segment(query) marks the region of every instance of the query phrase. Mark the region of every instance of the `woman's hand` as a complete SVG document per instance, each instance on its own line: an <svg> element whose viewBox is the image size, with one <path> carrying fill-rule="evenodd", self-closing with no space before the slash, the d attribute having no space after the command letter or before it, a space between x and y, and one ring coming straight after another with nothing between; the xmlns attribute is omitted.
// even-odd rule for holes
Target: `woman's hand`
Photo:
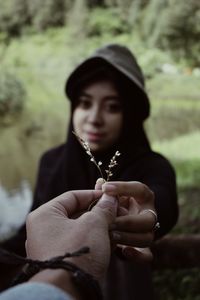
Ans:
<svg viewBox="0 0 200 300"><path fill-rule="evenodd" d="M154 205L154 194L147 186L139 182L134 181L130 182L109 182L102 184L102 181L98 180L95 188L100 189L100 185L103 192L109 193L111 195L117 195L119 200L118 216L110 227L112 240L121 250L125 257L138 261L148 261L152 259L152 255L150 249L145 247L149 247L154 239L154 229L157 222L157 218Z"/></svg>

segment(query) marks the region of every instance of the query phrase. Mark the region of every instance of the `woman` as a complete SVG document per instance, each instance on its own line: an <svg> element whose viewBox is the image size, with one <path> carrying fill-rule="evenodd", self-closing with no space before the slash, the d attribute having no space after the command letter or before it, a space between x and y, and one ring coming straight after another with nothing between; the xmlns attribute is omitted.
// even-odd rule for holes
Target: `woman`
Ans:
<svg viewBox="0 0 200 300"><path fill-rule="evenodd" d="M78 189L93 189L99 174L97 168L90 161L84 150L71 131L75 131L80 137L88 142L96 160L101 162L105 170L112 156L118 150L121 154L118 161L118 165L113 168L111 181L138 181L147 185L155 193L155 208L157 212L160 228L155 232L155 237L159 238L168 232L176 222L178 214L175 175L172 167L164 157L152 151L143 128L143 122L149 116L150 108L149 100L144 87L144 80L142 72L133 54L124 46L111 44L97 50L93 55L78 66L69 77L66 84L66 93L71 102L71 119L66 143L45 153L42 157L40 165L34 199L34 208L35 208L66 191ZM107 299L152 299L150 266L141 267L134 264L121 255L113 254L104 290ZM124 231L128 231L123 218L121 228L116 220L113 237L116 244L133 245L128 238L124 238ZM142 246L142 242L136 245L132 246Z"/></svg>
<svg viewBox="0 0 200 300"><path fill-rule="evenodd" d="M105 299L152 299L151 270L149 265L139 266L132 261L135 251L129 246L148 247L153 237L152 228L152 220L148 223L148 219L152 214L152 210L156 210L160 227L155 233L155 238L159 238L168 232L176 222L178 214L175 175L173 169L167 160L162 156L152 151L143 128L143 122L149 115L150 107L149 100L144 87L144 80L142 72L133 54L125 47L113 44L99 49L92 56L77 67L68 78L66 85L66 93L71 102L71 118L66 143L45 153L41 159L34 198L33 209L69 190L93 189L97 180L100 176L97 169L88 156L72 132L73 130L83 139L87 141L96 160L102 162L103 174L106 178L106 169L115 152L118 151L122 154L118 157L117 165L112 169L114 186L125 191L120 193L123 196L131 196L131 190L135 190L140 181L147 186L155 193L155 208L151 201L142 199L125 198L125 202L121 203L124 207L112 227L112 240L117 246L113 254L104 287ZM20 234L5 245L9 249L25 256L24 242L25 238L23 228ZM138 211L143 220L138 226L136 221ZM146 212L142 217L141 211Z"/></svg>

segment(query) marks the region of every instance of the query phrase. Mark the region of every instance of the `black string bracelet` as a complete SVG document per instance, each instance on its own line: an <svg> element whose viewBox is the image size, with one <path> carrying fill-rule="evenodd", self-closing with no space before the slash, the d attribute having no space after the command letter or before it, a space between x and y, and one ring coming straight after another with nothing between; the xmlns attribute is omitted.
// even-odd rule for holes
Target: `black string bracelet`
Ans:
<svg viewBox="0 0 200 300"><path fill-rule="evenodd" d="M97 280L95 280L92 276L81 269L71 262L63 260L66 258L71 257L75 257L80 256L84 254L89 253L89 247L84 247L79 250L75 252L71 253L67 253L62 256L58 256L44 261L34 260L27 258L25 258L9 252L1 248L0 249L0 262L18 266L21 265L25 265L21 272L16 276L11 285L12 286L22 283L29 280L33 276L42 270L47 269L63 269L72 273L71 280L72 278L73 283L77 286L78 290L83 297L83 299L87 299L102 300L103 298L101 289Z"/></svg>

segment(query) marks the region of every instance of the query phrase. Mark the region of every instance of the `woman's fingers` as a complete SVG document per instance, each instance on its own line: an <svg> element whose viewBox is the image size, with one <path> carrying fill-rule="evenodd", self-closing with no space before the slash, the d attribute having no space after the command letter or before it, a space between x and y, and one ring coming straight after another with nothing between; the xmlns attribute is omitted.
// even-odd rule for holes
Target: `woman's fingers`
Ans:
<svg viewBox="0 0 200 300"><path fill-rule="evenodd" d="M129 212L126 208L119 206L118 205L117 216L124 216L129 214Z"/></svg>
<svg viewBox="0 0 200 300"><path fill-rule="evenodd" d="M152 243L154 239L154 235L153 232L143 233L132 233L126 232L112 231L110 234L112 241L116 243L116 244L120 244L128 246L139 247L149 247Z"/></svg>
<svg viewBox="0 0 200 300"><path fill-rule="evenodd" d="M156 222L155 216L151 213L150 212L148 213L142 213L132 216L134 215L125 215L117 217L115 221L112 225L112 230L124 231L129 232L139 233L140 232L148 232L153 230L155 226Z"/></svg>
<svg viewBox="0 0 200 300"><path fill-rule="evenodd" d="M148 248L139 248L127 246L122 246L122 252L123 256L124 256L128 259L135 262L140 264L147 263L151 262L153 259L153 255L150 249Z"/></svg>
<svg viewBox="0 0 200 300"><path fill-rule="evenodd" d="M102 188L103 192L106 192L113 193L113 195L125 196L129 196L133 197L141 204L150 203L150 201L153 205L154 199L154 194L145 184L135 181L131 181L127 182L119 181L116 182L112 181L113 182L103 183Z"/></svg>

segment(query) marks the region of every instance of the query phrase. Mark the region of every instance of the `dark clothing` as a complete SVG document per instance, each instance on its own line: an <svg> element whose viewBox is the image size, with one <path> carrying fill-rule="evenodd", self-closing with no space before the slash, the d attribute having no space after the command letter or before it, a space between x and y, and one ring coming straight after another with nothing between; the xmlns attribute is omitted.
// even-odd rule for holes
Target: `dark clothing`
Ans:
<svg viewBox="0 0 200 300"><path fill-rule="evenodd" d="M167 233L176 223L178 214L175 173L169 162L161 155L152 151L145 133L143 129L143 121L149 114L149 101L144 88L143 75L135 60L131 58L130 52L125 51L121 58L116 59L118 50L120 49L120 55L125 50L119 46L116 45L106 48L109 53L110 50L112 59L114 51L116 56L112 63L119 72L124 60L129 59L124 66L132 66L134 70L137 74L128 78L128 86L124 79L126 76L125 71L121 72L119 83L123 91L121 95L123 108L123 126L120 138L112 147L101 153L95 154L96 161L101 161L104 171L115 152L118 150L121 154L118 160L118 164L113 170L113 176L110 180L127 181L139 181L147 185L155 194L155 204L160 224L160 228L156 234L156 239ZM62 193L70 190L93 189L96 181L100 176L96 168L79 143L76 138L72 133L73 127L71 121L66 143L45 153L41 158L34 197L33 208L34 209ZM149 265L144 267L136 266L131 262L124 260L113 254L105 283L105 291L106 299L125 300L148 300L153 299L151 281L151 269ZM68 94L72 96L72 110L73 108L73 88L78 89L78 82L72 82L78 80L80 74L74 72L70 78L70 84L67 82ZM102 60L96 65L96 67L104 65ZM87 74L93 71L93 65ZM105 67L107 68L108 58ZM131 72L129 67L128 73ZM12 248L14 251L14 244Z"/></svg>
<svg viewBox="0 0 200 300"><path fill-rule="evenodd" d="M110 262L109 271L103 287L105 299L108 300L116 299L117 300L154 300L153 291L152 280L151 265L137 265L131 261L123 260L119 259L117 256L113 255Z"/></svg>

